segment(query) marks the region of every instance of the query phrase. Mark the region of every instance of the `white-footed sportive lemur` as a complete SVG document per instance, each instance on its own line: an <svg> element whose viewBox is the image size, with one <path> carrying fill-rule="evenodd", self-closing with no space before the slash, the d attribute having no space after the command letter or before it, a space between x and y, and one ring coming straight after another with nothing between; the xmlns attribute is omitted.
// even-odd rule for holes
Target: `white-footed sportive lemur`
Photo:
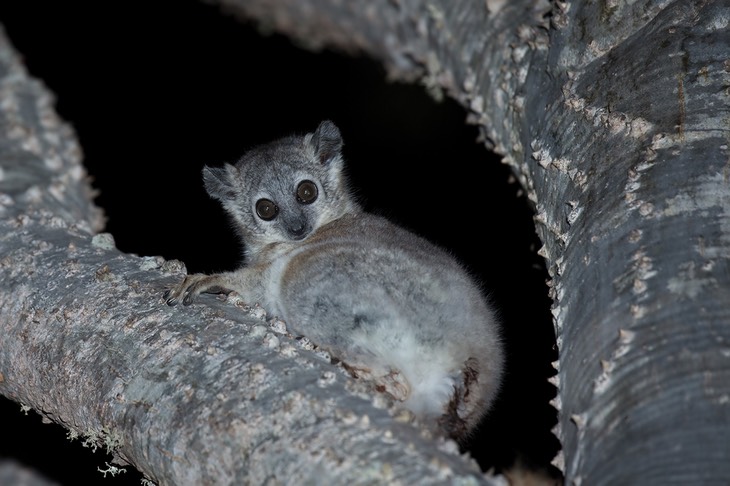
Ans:
<svg viewBox="0 0 730 486"><path fill-rule="evenodd" d="M182 283L165 294L166 303L190 305L199 293L237 292L246 303L260 303L269 314L280 317L293 329L336 357L353 370L367 370L371 376L384 378L399 373L402 379L392 394L421 419L436 424L457 440L467 437L489 408L499 388L504 363L497 319L476 283L455 258L441 248L381 217L365 212L354 199L345 180L340 130L330 121L323 121L314 133L283 138L248 151L235 165L226 164L221 168L204 167L203 178L206 191L223 205L244 243L244 266L234 271L211 275L188 275Z"/></svg>

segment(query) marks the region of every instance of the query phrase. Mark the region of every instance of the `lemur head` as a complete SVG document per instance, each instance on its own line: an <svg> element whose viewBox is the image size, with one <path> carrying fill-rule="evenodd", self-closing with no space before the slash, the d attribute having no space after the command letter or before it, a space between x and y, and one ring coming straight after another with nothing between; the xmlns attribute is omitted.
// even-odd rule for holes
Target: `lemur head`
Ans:
<svg viewBox="0 0 730 486"><path fill-rule="evenodd" d="M268 244L280 242L303 240L317 228L339 218L356 207L344 179L341 151L343 142L338 128L330 121L322 121L315 132L301 136L290 136L249 150L235 165L226 164L221 168L204 167L203 172L204 185L209 195L220 202L232 218L245 243L247 253L255 253Z"/></svg>

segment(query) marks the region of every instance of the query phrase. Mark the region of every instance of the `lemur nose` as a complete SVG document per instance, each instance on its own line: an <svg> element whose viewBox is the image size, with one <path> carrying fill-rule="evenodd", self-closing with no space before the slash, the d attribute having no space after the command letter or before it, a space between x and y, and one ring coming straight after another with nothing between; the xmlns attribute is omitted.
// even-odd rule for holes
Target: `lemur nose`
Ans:
<svg viewBox="0 0 730 486"><path fill-rule="evenodd" d="M288 232L290 236L294 239L299 240L306 236L307 230L306 225L302 222L296 222L291 224L288 228Z"/></svg>

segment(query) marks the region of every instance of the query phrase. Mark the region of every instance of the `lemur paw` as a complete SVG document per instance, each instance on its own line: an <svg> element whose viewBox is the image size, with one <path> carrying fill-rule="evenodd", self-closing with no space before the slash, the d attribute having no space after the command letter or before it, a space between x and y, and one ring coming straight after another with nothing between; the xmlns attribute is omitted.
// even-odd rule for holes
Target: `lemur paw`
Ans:
<svg viewBox="0 0 730 486"><path fill-rule="evenodd" d="M182 298L183 305L187 306L191 304L200 293L219 293L224 291L219 284L219 279L217 275L194 274L186 276L181 284L168 290L164 293L163 297L168 305L173 306L178 304Z"/></svg>

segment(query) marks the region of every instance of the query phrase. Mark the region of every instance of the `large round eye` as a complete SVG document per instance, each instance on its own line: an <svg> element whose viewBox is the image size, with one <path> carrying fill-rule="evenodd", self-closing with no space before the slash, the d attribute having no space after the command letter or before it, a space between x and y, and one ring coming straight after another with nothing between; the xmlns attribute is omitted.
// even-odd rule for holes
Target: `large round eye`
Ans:
<svg viewBox="0 0 730 486"><path fill-rule="evenodd" d="M311 204L317 199L318 195L318 190L316 185L313 181L305 180L300 183L297 188L296 195L297 199L300 203L307 204Z"/></svg>
<svg viewBox="0 0 730 486"><path fill-rule="evenodd" d="M255 206L257 215L262 219L266 221L270 221L276 217L279 211L278 207L273 201L266 199L261 199L256 202L256 206Z"/></svg>

